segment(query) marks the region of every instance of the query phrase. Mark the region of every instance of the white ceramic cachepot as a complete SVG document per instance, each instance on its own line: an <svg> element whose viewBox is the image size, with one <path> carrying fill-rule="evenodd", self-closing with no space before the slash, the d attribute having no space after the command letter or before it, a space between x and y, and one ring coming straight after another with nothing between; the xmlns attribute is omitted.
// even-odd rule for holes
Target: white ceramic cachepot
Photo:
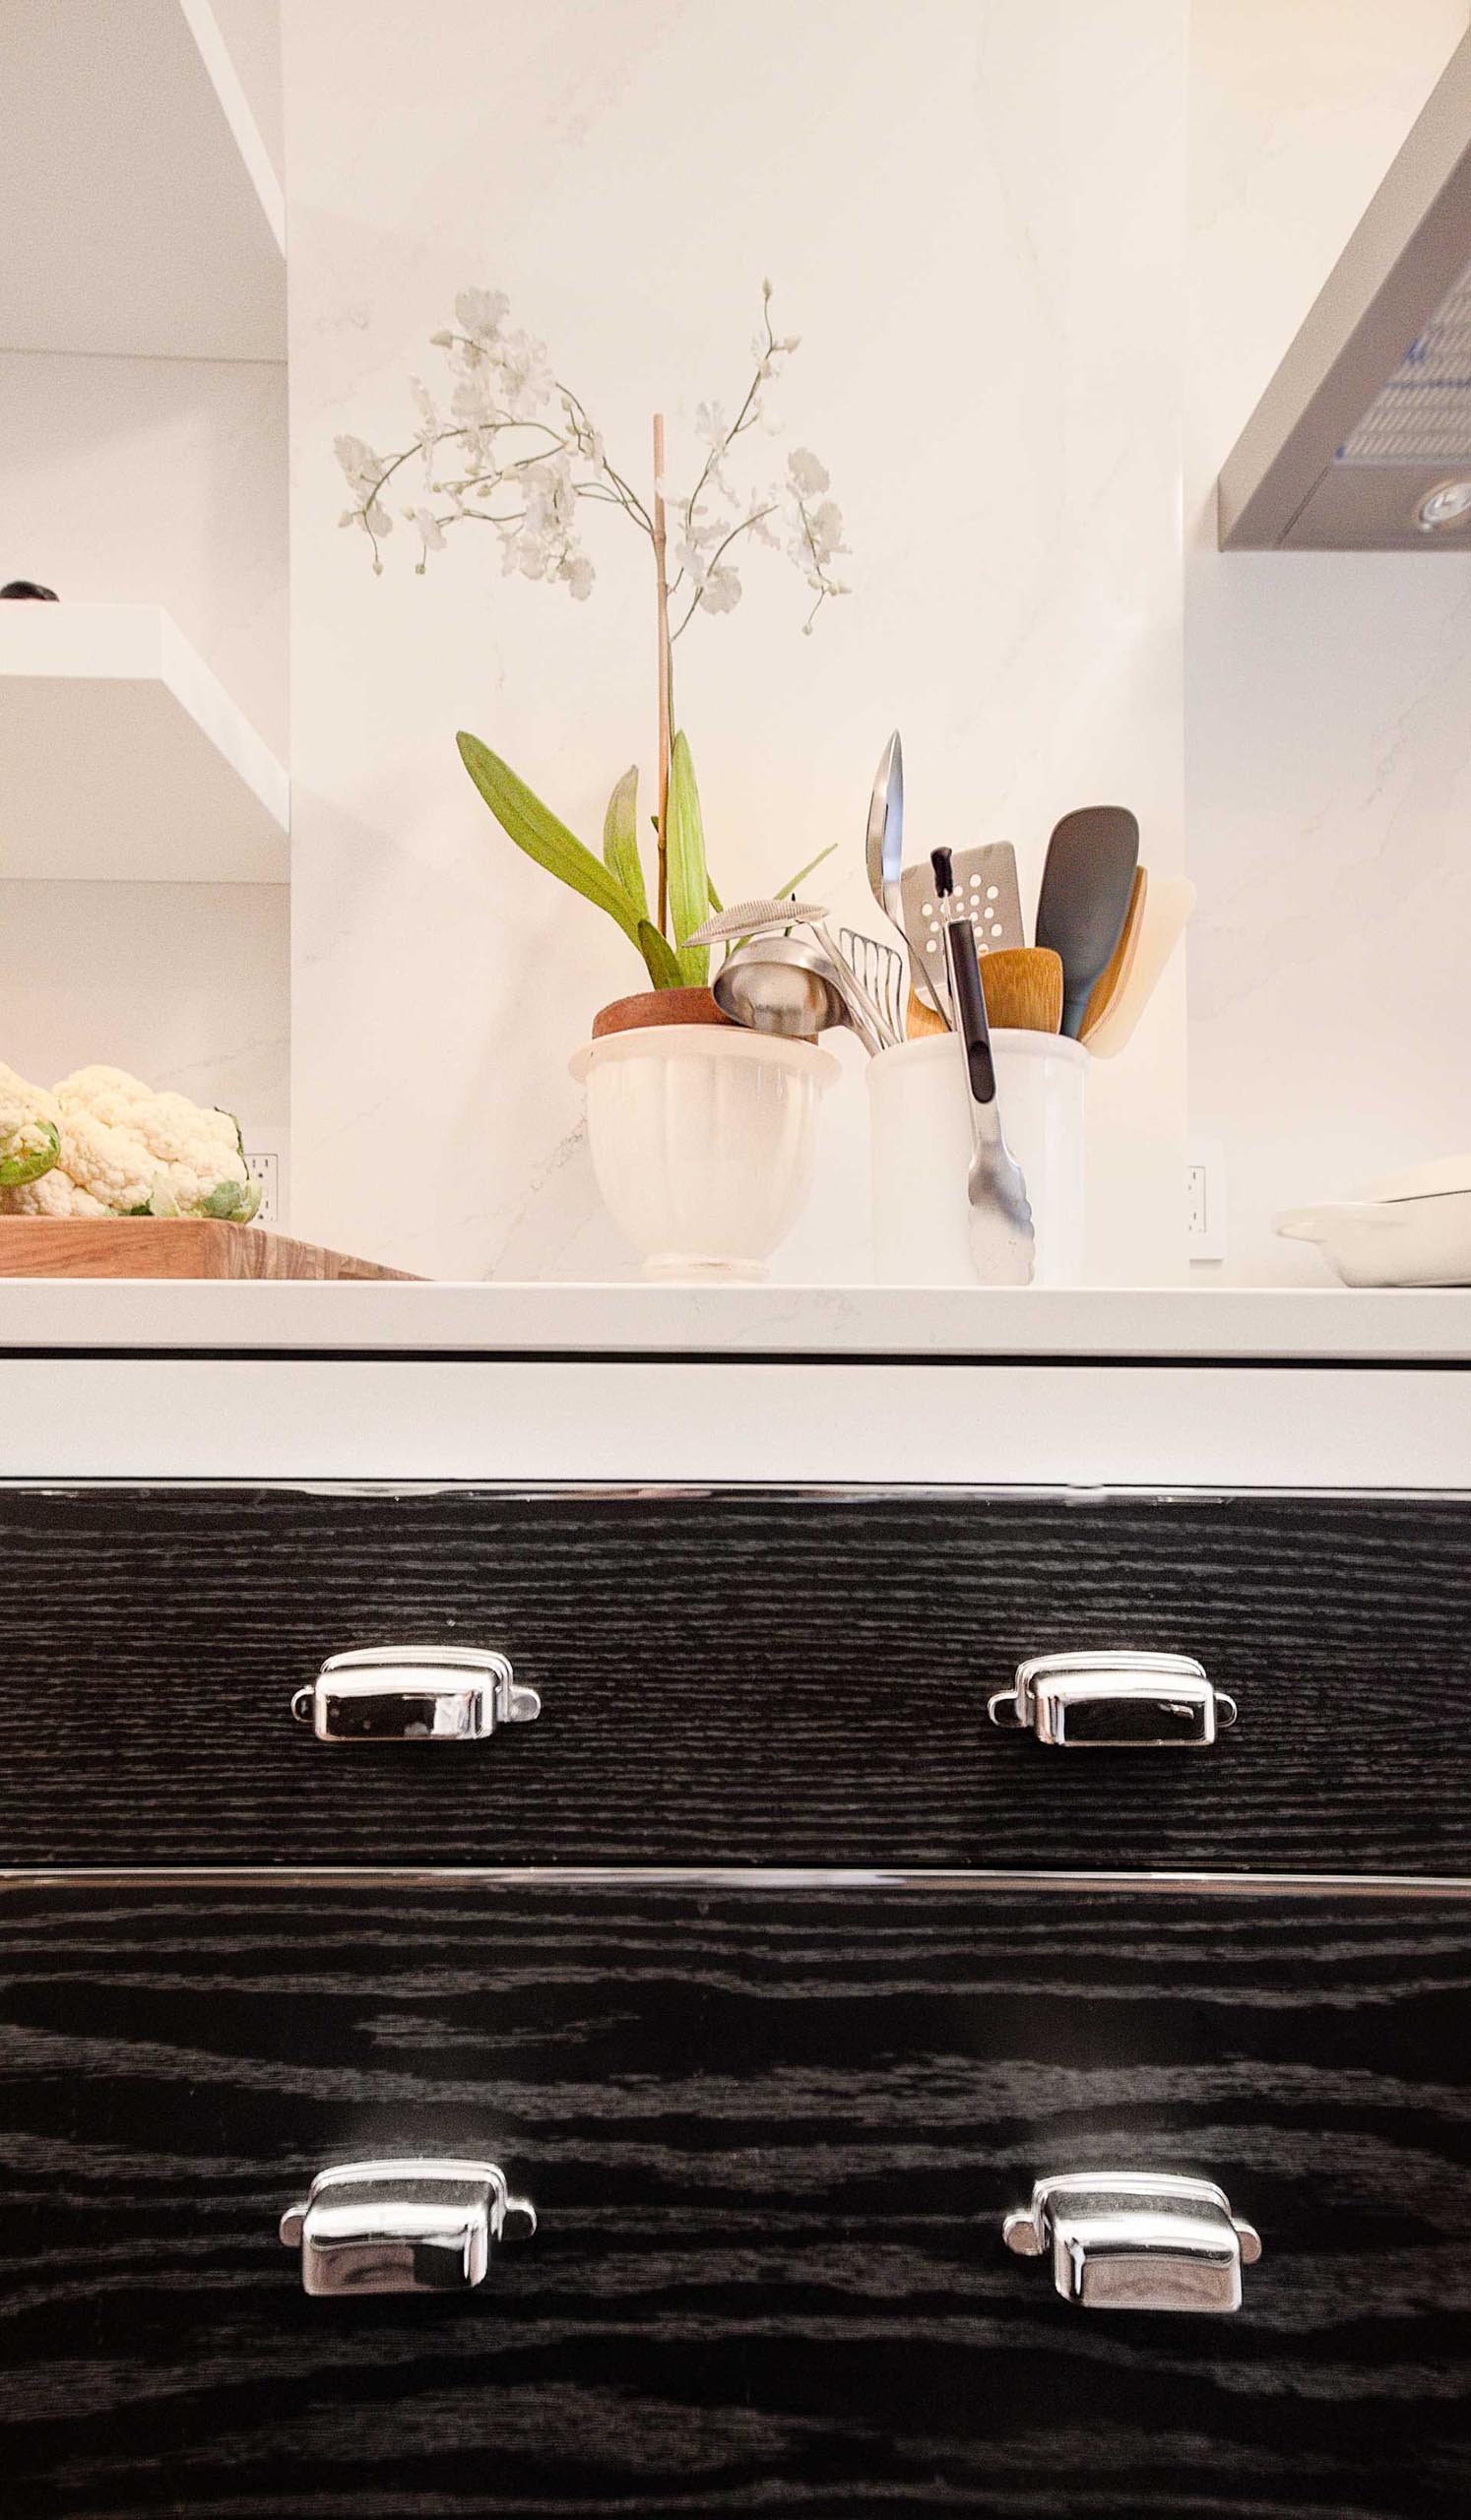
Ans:
<svg viewBox="0 0 1471 2520"><path fill-rule="evenodd" d="M642 1256L644 1274L650 1278L753 1281L763 1278L767 1260L797 1220L810 1190L815 1157L818 1102L840 1071L834 1058L811 1044L764 1037L734 1027L683 1024L606 1034L575 1052L570 1072L586 1083L589 1143L600 1191L613 1221Z"/></svg>

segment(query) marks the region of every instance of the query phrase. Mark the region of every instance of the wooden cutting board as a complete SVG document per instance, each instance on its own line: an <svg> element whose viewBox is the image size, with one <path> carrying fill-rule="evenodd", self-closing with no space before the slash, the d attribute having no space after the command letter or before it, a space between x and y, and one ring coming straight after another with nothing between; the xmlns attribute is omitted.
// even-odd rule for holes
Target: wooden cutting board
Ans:
<svg viewBox="0 0 1471 2520"><path fill-rule="evenodd" d="M407 1280L412 1275L299 1241L261 1228L207 1220L109 1219L64 1220L20 1217L0 1219L0 1277L159 1280L354 1281Z"/></svg>

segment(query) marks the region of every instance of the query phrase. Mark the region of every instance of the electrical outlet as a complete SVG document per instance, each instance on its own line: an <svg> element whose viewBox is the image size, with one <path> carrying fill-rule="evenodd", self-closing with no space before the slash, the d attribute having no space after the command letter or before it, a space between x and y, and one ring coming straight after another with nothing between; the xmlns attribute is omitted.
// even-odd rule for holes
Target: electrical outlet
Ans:
<svg viewBox="0 0 1471 2520"><path fill-rule="evenodd" d="M249 1175L262 1183L262 1199L256 1222L279 1230L285 1230L287 1159L285 1132L263 1130L254 1141L248 1132L245 1136L245 1158Z"/></svg>
<svg viewBox="0 0 1471 2520"><path fill-rule="evenodd" d="M1196 1139L1189 1146L1185 1173L1187 1257L1192 1261L1224 1261L1227 1248L1226 1175L1224 1146L1216 1139Z"/></svg>

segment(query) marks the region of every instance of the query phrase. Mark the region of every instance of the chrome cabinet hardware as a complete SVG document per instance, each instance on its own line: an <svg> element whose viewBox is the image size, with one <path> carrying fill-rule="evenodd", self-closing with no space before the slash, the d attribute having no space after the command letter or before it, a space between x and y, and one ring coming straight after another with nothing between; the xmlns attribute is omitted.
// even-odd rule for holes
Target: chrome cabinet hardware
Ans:
<svg viewBox="0 0 1471 2520"><path fill-rule="evenodd" d="M1036 2181L1029 2206L1005 2216L1002 2233L1007 2248L1021 2256L1051 2255L1055 2287L1063 2299L1084 2307L1213 2313L1235 2312L1242 2302L1242 2266L1258 2261L1262 2242L1252 2226L1233 2216L1225 2193L1210 2180L1160 2174L1075 2173Z"/></svg>
<svg viewBox="0 0 1471 2520"><path fill-rule="evenodd" d="M508 2195L504 2174L494 2163L415 2158L359 2163L327 2169L315 2177L305 2201L289 2207L280 2220L281 2242L300 2249L302 2285L308 2295L327 2296L467 2291L485 2277L492 2242L535 2234L537 2215L529 2201Z"/></svg>
<svg viewBox="0 0 1471 2520"><path fill-rule="evenodd" d="M497 1652L436 1647L373 1648L335 1656L325 1662L314 1683L295 1692L290 1712L299 1723L312 1726L318 1739L333 1741L468 1741L488 1738L500 1725L536 1721L542 1710L538 1691L514 1681L511 1664Z"/></svg>
<svg viewBox="0 0 1471 2520"><path fill-rule="evenodd" d="M1031 1729L1043 1742L1063 1747L1205 1747L1238 1719L1235 1699L1212 1685L1199 1662L1187 1656L1109 1651L1041 1656L1020 1664L1012 1687L992 1695L987 1704L991 1722L1004 1729Z"/></svg>

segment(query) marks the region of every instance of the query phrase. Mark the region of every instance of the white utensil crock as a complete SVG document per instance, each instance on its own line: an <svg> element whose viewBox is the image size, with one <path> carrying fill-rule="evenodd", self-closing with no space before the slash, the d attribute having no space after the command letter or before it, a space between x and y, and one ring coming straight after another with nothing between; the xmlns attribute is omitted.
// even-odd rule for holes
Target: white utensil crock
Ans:
<svg viewBox="0 0 1471 2520"><path fill-rule="evenodd" d="M972 1140L962 1043L953 1033L910 1040L875 1057L868 1064L872 1156L874 1273L881 1284L948 1286L974 1284L966 1191ZM1080 1284L1083 1261L1086 1081L1091 1053L1065 1036L997 1028L991 1035L1003 1134L1025 1176L1036 1235L1035 1285Z"/></svg>
<svg viewBox="0 0 1471 2520"><path fill-rule="evenodd" d="M714 1025L653 1026L606 1036L579 1048L570 1063L573 1076L586 1082L589 1143L599 1189L615 1224L642 1256L644 1275L651 1278L754 1281L764 1276L766 1261L795 1223L812 1186L818 1098L840 1073L833 1057L810 1044Z"/></svg>

